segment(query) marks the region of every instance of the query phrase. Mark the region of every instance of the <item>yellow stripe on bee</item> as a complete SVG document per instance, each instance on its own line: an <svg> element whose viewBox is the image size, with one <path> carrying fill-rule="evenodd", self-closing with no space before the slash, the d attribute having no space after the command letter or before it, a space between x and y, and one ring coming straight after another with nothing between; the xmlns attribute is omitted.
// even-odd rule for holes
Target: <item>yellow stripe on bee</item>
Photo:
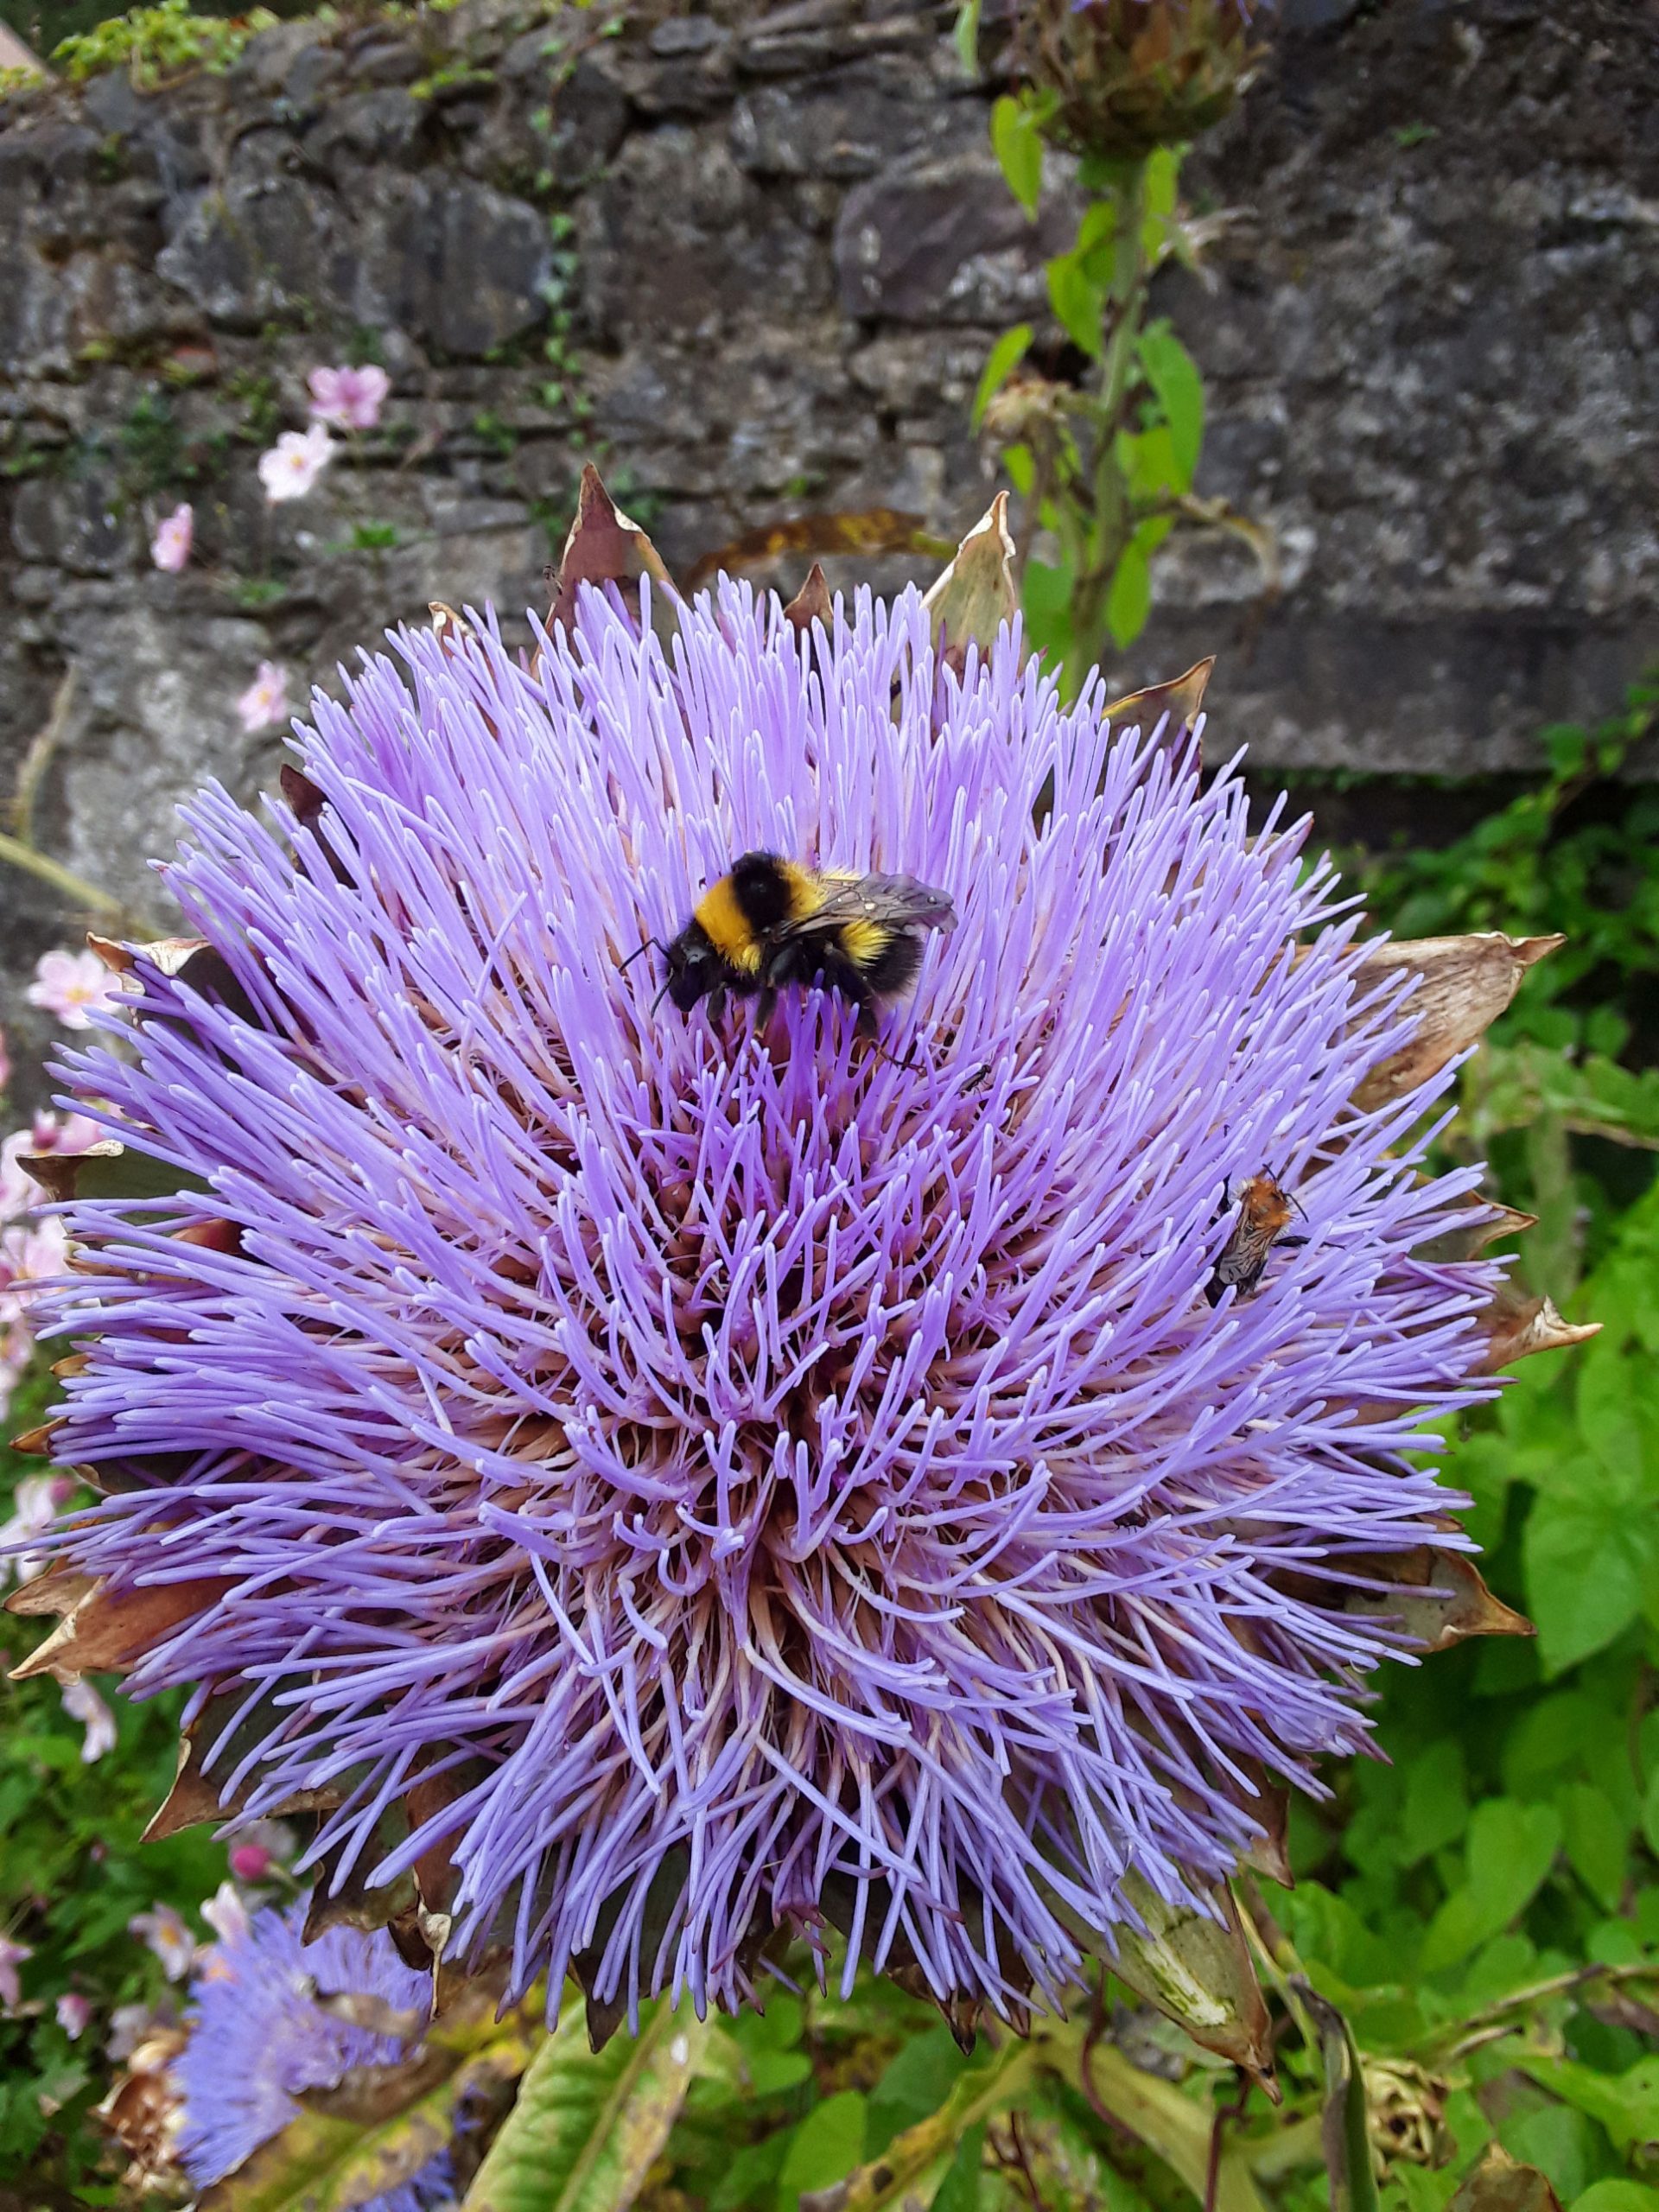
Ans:
<svg viewBox="0 0 1659 2212"><path fill-rule="evenodd" d="M885 950L891 939L892 931L883 925L872 921L855 919L842 925L835 934L845 953L857 966L868 966Z"/></svg>
<svg viewBox="0 0 1659 2212"><path fill-rule="evenodd" d="M756 974L760 967L761 948L742 912L729 876L724 876L712 886L694 909L694 917L716 950L734 968L745 973Z"/></svg>
<svg viewBox="0 0 1659 2212"><path fill-rule="evenodd" d="M809 919L825 903L825 884L850 879L829 872L816 872L798 863L785 860L779 862L779 871L790 891L790 919L797 924Z"/></svg>

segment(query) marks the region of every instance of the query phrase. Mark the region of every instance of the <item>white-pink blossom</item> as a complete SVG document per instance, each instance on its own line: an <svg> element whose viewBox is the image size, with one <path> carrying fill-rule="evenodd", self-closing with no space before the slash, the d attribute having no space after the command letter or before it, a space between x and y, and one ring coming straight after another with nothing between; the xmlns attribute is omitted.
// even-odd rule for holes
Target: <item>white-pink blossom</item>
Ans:
<svg viewBox="0 0 1659 2212"><path fill-rule="evenodd" d="M20 2000L20 1986L17 1970L19 1965L32 1955L32 1947L16 1942L3 1935L0 1935L0 2003L9 2013L16 2009Z"/></svg>
<svg viewBox="0 0 1659 2212"><path fill-rule="evenodd" d="M328 465L336 449L326 427L319 422L305 432L283 432L274 446L261 455L257 468L269 503L278 503L303 497L310 492L321 473Z"/></svg>
<svg viewBox="0 0 1659 2212"><path fill-rule="evenodd" d="M202 1917L213 1929L221 1943L234 1943L245 1938L251 1932L251 1922L246 1905L233 1882L227 1880L221 1883L213 1896L201 1906Z"/></svg>
<svg viewBox="0 0 1659 2212"><path fill-rule="evenodd" d="M283 665L267 661L260 663L254 683L236 700L236 709L245 733L251 734L285 721L288 717L287 671Z"/></svg>
<svg viewBox="0 0 1659 2212"><path fill-rule="evenodd" d="M44 1533L77 1487L73 1478L62 1475L43 1474L23 1478L13 1492L11 1517L0 1527L0 1548L24 1542ZM0 1560L0 1586L13 1571L20 1585L34 1580L50 1562L44 1553L25 1552L13 1555L8 1551Z"/></svg>
<svg viewBox="0 0 1659 2212"><path fill-rule="evenodd" d="M381 408L390 391L390 380L385 372L375 365L361 366L317 367L309 373L310 413L316 421L349 429L369 429L377 426Z"/></svg>
<svg viewBox="0 0 1659 2212"><path fill-rule="evenodd" d="M189 1973L196 1951L196 1941L181 1915L169 1904L159 1904L151 1911L137 1914L128 1922L129 1932L141 1939L160 1960L168 1980L181 1980Z"/></svg>
<svg viewBox="0 0 1659 2212"><path fill-rule="evenodd" d="M62 1688L63 1710L83 1723L86 1731L80 1756L83 1764L92 1764L114 1747L118 1738L113 1713L92 1685L79 1676Z"/></svg>
<svg viewBox="0 0 1659 2212"><path fill-rule="evenodd" d="M114 2007L110 2018L110 2033L105 2045L105 2054L111 2060L118 2063L129 2059L149 2034L157 2017L148 2005L140 2000Z"/></svg>
<svg viewBox="0 0 1659 2212"><path fill-rule="evenodd" d="M93 950L73 952L60 948L45 953L36 963L34 981L25 991L29 1001L53 1014L68 1028L78 1030L88 1027L92 1013L109 1004L119 993L119 981Z"/></svg>
<svg viewBox="0 0 1659 2212"><path fill-rule="evenodd" d="M71 2041L78 2040L90 2022L92 2008L89 1999L77 1992L67 1992L57 1998L54 2009L57 2021Z"/></svg>
<svg viewBox="0 0 1659 2212"><path fill-rule="evenodd" d="M192 548L194 527L194 508L188 502L182 503L157 524L151 543L151 558L156 569L176 574L187 566Z"/></svg>

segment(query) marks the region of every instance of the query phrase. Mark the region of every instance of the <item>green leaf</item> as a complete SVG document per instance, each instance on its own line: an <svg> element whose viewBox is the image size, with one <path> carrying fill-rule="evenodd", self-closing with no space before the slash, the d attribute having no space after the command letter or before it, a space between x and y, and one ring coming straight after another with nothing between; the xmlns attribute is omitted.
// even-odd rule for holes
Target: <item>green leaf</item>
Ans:
<svg viewBox="0 0 1659 2212"><path fill-rule="evenodd" d="M1041 192L1043 146L1035 116L1029 106L1015 97L1003 94L994 105L991 121L992 146L1009 190L1030 218L1035 216Z"/></svg>
<svg viewBox="0 0 1659 2212"><path fill-rule="evenodd" d="M1602 2074L1576 2061L1535 2056L1522 2050L1510 2062L1544 2088L1600 2123L1620 2153L1629 2153L1659 2141L1659 2056L1647 2056L1618 2075Z"/></svg>
<svg viewBox="0 0 1659 2212"><path fill-rule="evenodd" d="M978 43L982 0L964 0L958 13L953 35L954 46L964 68L976 76L979 67Z"/></svg>
<svg viewBox="0 0 1659 2212"><path fill-rule="evenodd" d="M866 2126L866 2100L861 2093L851 2089L836 2092L812 2107L795 2129L779 2177L777 2202L779 2212L796 2212L802 2192L820 2190L844 2179L858 2165L864 2151Z"/></svg>
<svg viewBox="0 0 1659 2212"><path fill-rule="evenodd" d="M983 2121L967 2130L933 2199L932 2212L978 2212L981 2196L981 2173L987 2124ZM1609 2208L1609 2212L1619 2212L1619 2208Z"/></svg>
<svg viewBox="0 0 1659 2212"><path fill-rule="evenodd" d="M1091 277L1082 254L1075 251L1055 257L1046 264L1045 271L1051 302L1056 316L1077 346L1090 359L1100 359L1104 349L1103 323L1107 294L1105 285Z"/></svg>
<svg viewBox="0 0 1659 2212"><path fill-rule="evenodd" d="M1612 1643L1640 1614L1659 1539L1651 1510L1634 1511L1631 1501L1610 1492L1587 1457L1580 1454L1577 1465L1583 1478L1576 1493L1553 1491L1535 1500L1522 1535L1529 1611L1538 1629L1541 1656L1547 1672L1554 1675Z"/></svg>
<svg viewBox="0 0 1659 2212"><path fill-rule="evenodd" d="M1617 1911L1622 1899L1628 1866L1630 1828L1604 1791L1587 1783L1573 1783L1564 1787L1558 1800L1562 1816L1564 1848L1571 1866L1608 1912Z"/></svg>
<svg viewBox="0 0 1659 2212"><path fill-rule="evenodd" d="M1468 1816L1469 1806L1464 1747L1456 1737L1445 1736L1413 1759L1408 1775L1400 1840L1402 1863L1409 1866L1454 1840L1462 1833Z"/></svg>
<svg viewBox="0 0 1659 2212"><path fill-rule="evenodd" d="M1005 333L994 344L982 373L972 409L972 424L976 428L982 422L988 404L1028 350L1033 335L1033 326L1023 323Z"/></svg>
<svg viewBox="0 0 1659 2212"><path fill-rule="evenodd" d="M1119 650L1126 649L1143 629L1151 608L1152 591L1149 555L1141 534L1138 531L1121 556L1112 579L1106 607L1107 626Z"/></svg>
<svg viewBox="0 0 1659 2212"><path fill-rule="evenodd" d="M1190 354L1166 322L1151 325L1141 336L1138 349L1141 367L1155 394L1170 435L1179 478L1176 487L1184 493L1190 487L1199 458L1205 420L1205 398L1201 376Z"/></svg>
<svg viewBox="0 0 1659 2212"><path fill-rule="evenodd" d="M1372 2167L1365 2083L1353 2037L1341 2012L1303 1981L1294 1986L1319 2030L1325 2077L1325 2095L1321 2120L1321 2139L1331 2193L1331 2212L1376 2212L1377 2196Z"/></svg>
<svg viewBox="0 0 1659 2212"><path fill-rule="evenodd" d="M645 2012L637 2039L619 2032L597 2055L588 2049L583 2003L569 2003L529 2069L515 2107L502 2127L465 2199L464 2212L626 2212L666 2139L710 2029L687 2008L676 2014L664 1999Z"/></svg>
<svg viewBox="0 0 1659 2212"><path fill-rule="evenodd" d="M911 2039L891 2061L869 2096L865 2156L877 2157L896 2134L938 2108L946 2099L968 2063L950 2031L942 2025Z"/></svg>
<svg viewBox="0 0 1659 2212"><path fill-rule="evenodd" d="M1659 2212L1659 2190L1630 2179L1611 2177L1593 2183L1573 2199L1570 2212Z"/></svg>
<svg viewBox="0 0 1659 2212"><path fill-rule="evenodd" d="M1548 1875L1561 1836L1560 1815L1552 1804L1525 1805L1501 1797L1478 1805L1469 1821L1465 1882L1442 1904L1425 1936L1419 1970L1430 1974L1457 1961L1510 1924L1523 1910Z"/></svg>

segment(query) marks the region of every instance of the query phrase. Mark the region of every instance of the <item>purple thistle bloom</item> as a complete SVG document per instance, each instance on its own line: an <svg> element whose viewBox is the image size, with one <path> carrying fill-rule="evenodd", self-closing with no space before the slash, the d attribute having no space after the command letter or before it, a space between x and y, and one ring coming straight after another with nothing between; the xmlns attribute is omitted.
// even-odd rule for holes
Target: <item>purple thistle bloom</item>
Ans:
<svg viewBox="0 0 1659 2212"><path fill-rule="evenodd" d="M215 787L195 800L171 887L234 976L234 988L136 968L136 1055L67 1054L83 1109L208 1187L149 1203L79 1200L70 1224L98 1266L57 1294L56 1327L87 1341L54 1449L108 1490L58 1541L74 1567L116 1584L200 1586L132 1666L131 1693L193 1684L205 1770L245 1820L333 1783L314 1850L336 1883L448 1857L452 1955L510 1945L513 1991L575 1964L601 2001L664 1987L737 2003L774 1928L840 1929L847 1955L1010 2007L1030 1988L1057 1998L1126 1916L1126 1872L1177 1903L1224 1875L1262 1831L1263 1769L1317 1790L1313 1758L1363 1746L1363 1673L1408 1639L1349 1606L1399 1547L1457 1546L1414 1424L1470 1403L1491 1268L1413 1256L1450 1224L1474 1174L1424 1183L1419 1122L1446 1075L1375 1112L1351 1103L1358 1082L1412 1033L1398 988L1356 982L1355 919L1277 817L1254 836L1236 775L1200 785L1195 750L1109 731L1096 682L1071 709L1009 634L960 678L935 652L918 599L842 609L810 639L731 584L685 613L671 652L596 590L528 674L499 640L406 636L315 710L302 752L323 810L261 822ZM839 998L796 990L756 1036L749 1011L658 1011L641 940L671 937L703 888L749 848L943 886L960 913L873 1052ZM1269 1164L1304 1211L1250 1296L1205 1294L1236 1217L1224 1195Z"/></svg>
<svg viewBox="0 0 1659 2212"><path fill-rule="evenodd" d="M301 2092L335 2087L353 2067L391 2065L406 2055L404 2040L336 2016L318 2000L336 1996L367 1997L424 2021L429 2009L429 1978L403 1965L388 1936L333 1928L307 1945L302 1939L307 1909L302 1901L281 1912L268 1908L256 1916L251 1927L215 1945L192 1989L188 2042L172 2066L184 2103L177 2155L194 2184L203 2188L229 2174L300 2114ZM450 2194L451 2170L448 2151L438 2153L411 2180L366 2202L362 2212L425 2212Z"/></svg>

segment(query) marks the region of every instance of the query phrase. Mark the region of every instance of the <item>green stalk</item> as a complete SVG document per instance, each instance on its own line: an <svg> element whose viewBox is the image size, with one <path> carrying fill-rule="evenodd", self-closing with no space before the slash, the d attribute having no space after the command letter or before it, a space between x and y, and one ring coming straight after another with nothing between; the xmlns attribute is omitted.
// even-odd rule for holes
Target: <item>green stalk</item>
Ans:
<svg viewBox="0 0 1659 2212"><path fill-rule="evenodd" d="M1136 348L1145 316L1147 273L1144 238L1147 202L1147 162L1143 160L1128 165L1113 194L1116 217L1113 276L1107 300L1108 326L1097 397L1092 406L1095 449L1088 561L1075 575L1071 603L1073 647L1079 669L1100 664L1108 641L1105 612L1116 569L1134 531L1129 493L1116 454L1116 440L1125 415Z"/></svg>
<svg viewBox="0 0 1659 2212"><path fill-rule="evenodd" d="M14 837L0 832L0 859L31 874L60 891L77 906L99 913L118 916L124 912L122 900L96 887L70 869Z"/></svg>

